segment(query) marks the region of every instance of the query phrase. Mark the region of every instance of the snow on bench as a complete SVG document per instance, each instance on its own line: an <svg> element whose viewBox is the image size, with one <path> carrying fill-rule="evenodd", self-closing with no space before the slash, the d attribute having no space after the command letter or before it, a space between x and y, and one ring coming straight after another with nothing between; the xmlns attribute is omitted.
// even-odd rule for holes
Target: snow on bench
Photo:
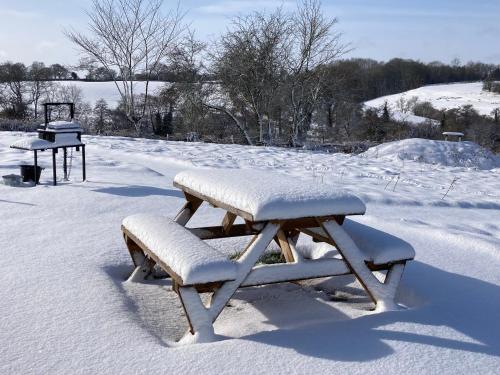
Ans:
<svg viewBox="0 0 500 375"><path fill-rule="evenodd" d="M191 285L233 280L237 277L237 264L194 235L185 228L169 219L160 215L142 214L137 214L125 218L122 223L122 227L132 235L178 276L182 279L182 285Z"/></svg>
<svg viewBox="0 0 500 375"><path fill-rule="evenodd" d="M415 252L412 246L407 242L397 237L385 232L349 219L345 219L342 227L351 238L362 253L365 261L377 265L384 265L413 259L415 256ZM302 252L304 256L315 259L333 256L337 251L328 251L324 245L317 247L317 250L305 249ZM314 232L322 231L318 229Z"/></svg>
<svg viewBox="0 0 500 375"><path fill-rule="evenodd" d="M342 226L365 256L365 261L371 262L375 265L380 265L413 259L415 256L415 252L412 246L407 242L386 232L374 228L351 220L346 219Z"/></svg>
<svg viewBox="0 0 500 375"><path fill-rule="evenodd" d="M226 205L251 216L252 221L280 220L311 217L364 214L366 210L364 203L357 197L348 191L323 184L307 181L273 172L250 170L212 170L190 170L181 172L174 177L174 185L201 198L221 204L222 208Z"/></svg>

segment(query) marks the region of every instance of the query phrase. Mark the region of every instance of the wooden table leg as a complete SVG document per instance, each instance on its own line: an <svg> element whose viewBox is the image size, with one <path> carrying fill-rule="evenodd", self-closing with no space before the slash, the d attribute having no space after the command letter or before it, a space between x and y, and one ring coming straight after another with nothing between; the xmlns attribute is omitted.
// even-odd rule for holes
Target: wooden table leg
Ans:
<svg viewBox="0 0 500 375"><path fill-rule="evenodd" d="M239 263L238 274L235 280L231 281L225 282L222 287L215 292L212 298L208 312L210 314L212 321L215 321L231 297L246 278L276 235L279 229L279 224L268 222L260 233L254 236L243 253L237 261Z"/></svg>
<svg viewBox="0 0 500 375"><path fill-rule="evenodd" d="M394 269L393 275L389 275L386 283L380 282L371 271L365 262L363 254L351 238L342 227L335 220L331 221L319 222L323 230L335 245L352 272L370 297L375 303L378 309L394 309L396 306L394 299L399 279L401 276L402 270L401 266Z"/></svg>
<svg viewBox="0 0 500 375"><path fill-rule="evenodd" d="M185 226L204 201L187 193L184 193L187 201L183 207L176 216L174 220L177 223L183 226Z"/></svg>

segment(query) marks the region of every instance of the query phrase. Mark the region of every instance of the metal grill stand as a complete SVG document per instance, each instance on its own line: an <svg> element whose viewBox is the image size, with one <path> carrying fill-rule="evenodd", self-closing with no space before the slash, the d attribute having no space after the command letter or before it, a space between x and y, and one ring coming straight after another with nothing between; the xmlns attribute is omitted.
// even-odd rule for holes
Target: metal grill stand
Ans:
<svg viewBox="0 0 500 375"><path fill-rule="evenodd" d="M82 151L82 172L83 182L86 178L85 144L81 140L81 135L83 130L78 123L74 121L74 103L43 103L45 111L45 123L43 128L38 129L38 138L30 138L19 141L10 146L12 148L30 151L34 151L34 166L36 171L38 164L38 151L52 150L53 185L57 185L56 156L60 147L63 151L63 163L64 179L68 180L67 151L68 148L75 148L77 152ZM53 106L63 106L70 106L70 122L62 121L50 122L50 113L49 108Z"/></svg>

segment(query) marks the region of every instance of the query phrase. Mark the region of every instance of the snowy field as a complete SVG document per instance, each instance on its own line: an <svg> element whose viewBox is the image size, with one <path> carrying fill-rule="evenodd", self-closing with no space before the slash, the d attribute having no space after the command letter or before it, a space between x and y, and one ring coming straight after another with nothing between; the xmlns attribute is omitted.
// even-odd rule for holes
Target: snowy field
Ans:
<svg viewBox="0 0 500 375"><path fill-rule="evenodd" d="M57 81L54 83L66 86L73 85L81 89L83 96L83 100L93 106L98 99L105 99L110 108L115 108L121 99L118 91L114 82L97 82L75 81ZM165 82L153 81L149 83L149 92L154 94L165 85ZM144 93L145 89L145 82L134 82L134 91L138 94Z"/></svg>
<svg viewBox="0 0 500 375"><path fill-rule="evenodd" d="M500 107L500 94L493 93L481 90L483 86L482 82L477 82L473 83L461 83L434 85L425 86L398 94L381 97L364 103L368 107L380 108L386 101L398 120L406 121L411 123L418 124L425 122L425 118L415 116L409 113L404 113L400 107L401 99L407 101L416 96L420 102L430 102L436 109L445 110L456 108L466 105L472 105L479 114L490 116L493 110Z"/></svg>
<svg viewBox="0 0 500 375"><path fill-rule="evenodd" d="M500 365L500 159L468 143L410 140L380 146L358 156L270 148L86 136L88 182L80 182L80 158L73 159L70 181L51 186L50 153L40 154L40 163L45 166L40 187L0 187L0 252L0 374L119 374L231 374L330 374L335 373L496 374ZM323 184L342 187L356 193L367 205L367 215L354 219L403 238L414 246L418 256L406 267L397 300L408 308L403 311L373 314L368 298L351 276L300 284L280 284L239 290L214 327L224 339L214 343L179 347L173 343L184 334L187 324L168 281L133 284L123 283L133 267L121 236L120 223L125 216L142 211L173 216L183 204L182 194L171 185L174 174L184 169L213 167L270 170ZM0 169L3 175L17 172L20 161L32 161L29 154L7 148L25 134L1 132L0 137ZM214 225L222 220L222 212L203 206L192 225ZM211 244L230 254L242 249L248 239L218 240Z"/></svg>

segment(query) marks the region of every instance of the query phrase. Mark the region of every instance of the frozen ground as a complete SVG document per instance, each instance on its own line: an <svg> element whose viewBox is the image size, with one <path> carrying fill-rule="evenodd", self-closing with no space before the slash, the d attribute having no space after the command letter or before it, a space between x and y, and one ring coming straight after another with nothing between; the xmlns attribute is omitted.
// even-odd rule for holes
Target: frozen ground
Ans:
<svg viewBox="0 0 500 375"><path fill-rule="evenodd" d="M461 83L434 85L425 86L398 94L381 97L365 102L366 107L380 108L386 101L393 112L393 116L397 119L418 125L425 122L425 118L416 116L409 113L404 113L400 105L402 98L405 102L416 96L420 102L430 102L436 108L440 110L445 110L454 108L458 108L465 105L472 105L480 114L484 115L491 116L493 110L500 107L500 94L488 92L482 90L483 85L481 81L473 83Z"/></svg>
<svg viewBox="0 0 500 375"><path fill-rule="evenodd" d="M0 184L0 255L0 374L132 373L219 374L229 373L324 374L333 373L468 373L495 374L500 364L500 170L497 163L485 170L479 159L466 166L439 162L447 159L421 140L413 149L434 153L433 158L407 157L409 145L394 145L358 156L242 146L169 142L111 137L83 137L88 144L88 181L81 184L79 158L74 159L70 182L50 187L50 154L41 154L40 161L44 167L41 186L12 188ZM166 281L129 286L123 281L131 270L131 262L120 235L121 218L138 211L174 215L182 204L182 196L170 183L178 170L207 167L267 169L323 184L339 185L356 193L367 203L367 215L355 219L400 236L414 245L418 257L407 266L397 300L408 307L405 311L377 314L368 311L371 305L357 283L348 277L303 285L284 284L239 290L216 324L216 332L226 338L216 343L177 348L172 344L187 328L179 303ZM18 162L32 160L29 154L7 148L24 134L2 132L0 136L0 174L18 173ZM192 224L212 224L222 219L222 213L204 206ZM229 253L242 249L244 240L218 241L213 245ZM453 180L454 184L446 197L442 199Z"/></svg>

